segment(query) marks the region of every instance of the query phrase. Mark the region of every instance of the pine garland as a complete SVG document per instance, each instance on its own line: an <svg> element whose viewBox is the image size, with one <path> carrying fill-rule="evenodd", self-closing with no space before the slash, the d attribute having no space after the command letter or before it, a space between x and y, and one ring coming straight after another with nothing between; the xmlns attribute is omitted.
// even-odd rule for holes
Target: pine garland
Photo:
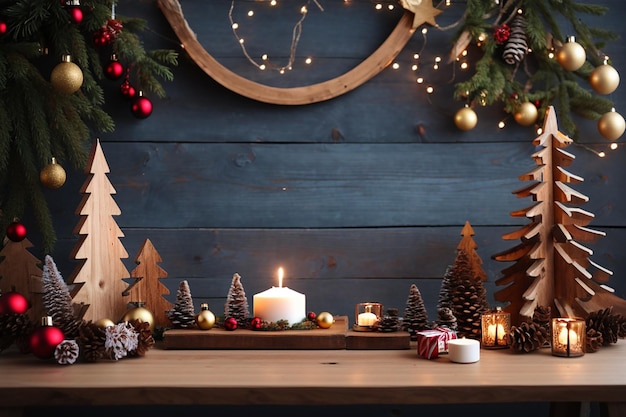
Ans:
<svg viewBox="0 0 626 417"><path fill-rule="evenodd" d="M475 70L471 78L455 83L455 98L472 105L486 105L502 104L507 113L514 114L519 104L527 101L538 104L539 116L537 123L541 125L547 108L552 105L558 110L561 128L576 142L579 133L574 120L574 115L594 121L613 108L613 103L606 98L589 92L586 88L591 70L604 62L605 56L600 52L607 42L616 40L618 36L612 31L587 26L580 15L604 16L608 10L606 6L578 3L572 0L511 0L496 2L492 0L468 0L465 16L452 40L461 45L470 37L469 44L479 45L481 55L475 63ZM495 34L505 24L511 26L519 10L522 11L526 23L525 32L529 52L522 61L511 66L502 59L502 45ZM576 41L587 51L587 61L579 70L572 72L565 70L549 53L564 43L569 35L575 35ZM565 19L575 33L564 34L558 24Z"/></svg>
<svg viewBox="0 0 626 417"><path fill-rule="evenodd" d="M109 45L98 47L94 42L94 34L112 19L112 8L118 1L106 0L82 1L83 19L78 23L72 22L63 1L55 0L0 0L0 19L7 24L7 32L0 37L0 142L0 230L4 230L13 219L23 217L27 212L32 213L42 238L43 253L51 252L56 241L56 234L39 176L39 171L55 157L59 163L79 169L83 168L88 156L89 144L97 133L113 131L116 127L112 117L103 110L104 91L100 84L104 77L103 67L113 54L128 65L130 81L136 90L152 93L161 99L166 94L160 80L171 81L174 77L169 67L177 65L178 54L170 50L145 51L139 34L148 28L145 20L129 17L115 16L123 27ZM50 72L66 53L82 69L83 83L79 91L70 95L56 91L48 80Z"/></svg>

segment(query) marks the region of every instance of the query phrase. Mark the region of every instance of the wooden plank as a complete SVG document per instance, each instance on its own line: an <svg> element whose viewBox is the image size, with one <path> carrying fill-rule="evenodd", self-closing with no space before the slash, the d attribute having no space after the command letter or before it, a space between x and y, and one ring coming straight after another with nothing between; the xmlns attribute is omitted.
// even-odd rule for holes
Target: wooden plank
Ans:
<svg viewBox="0 0 626 417"><path fill-rule="evenodd" d="M346 349L351 350L394 350L411 349L410 334L404 331L390 332L378 332L374 331L368 332L362 332L349 329L346 338Z"/></svg>
<svg viewBox="0 0 626 417"><path fill-rule="evenodd" d="M340 349L346 349L347 317L335 317L335 323L328 329L269 331L261 331L242 329L231 331L219 328L215 328L208 331L195 329L171 329L164 332L163 344L165 349L249 349L260 350L269 349L273 350Z"/></svg>

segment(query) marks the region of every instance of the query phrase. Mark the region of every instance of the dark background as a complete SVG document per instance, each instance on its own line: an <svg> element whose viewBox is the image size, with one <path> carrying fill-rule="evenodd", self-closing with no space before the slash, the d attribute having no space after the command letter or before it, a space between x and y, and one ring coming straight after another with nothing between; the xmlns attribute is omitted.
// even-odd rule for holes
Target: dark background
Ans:
<svg viewBox="0 0 626 417"><path fill-rule="evenodd" d="M174 81L165 85L168 98L150 97L155 107L150 118L135 119L119 90L119 82L106 81L107 109L116 120L116 131L99 137L111 171L109 177L117 193L114 197L122 212L116 219L125 235L122 242L130 256L125 262L130 272L134 257L145 239L150 239L162 257L161 267L167 271L168 299L173 302L179 282L188 280L195 306L207 301L212 311L221 314L233 273L239 273L250 303L254 294L276 284L277 267L285 267L285 285L307 295L307 310L353 316L355 303L374 300L403 311L411 284L419 286L430 319L434 321L441 278L454 259L465 221L470 221L488 279L485 285L492 306L496 280L508 264L491 260L492 255L518 244L501 238L527 221L511 217L510 212L531 205L531 200L519 200L512 192L525 185L517 177L533 167L535 128L518 126L510 116L503 130L496 125L505 115L498 106L477 108L478 127L465 133L454 126L453 115L464 103L452 99L453 84L466 76L447 62L453 31L430 28L425 38L418 30L398 58L399 70L390 67L354 91L325 102L299 106L265 104L237 95L212 80L187 57L154 0L119 2L117 14L148 18L150 30L144 34L146 48L177 49L181 54ZM228 25L229 0L185 0L181 2L188 22L209 53L236 73L273 86L300 86L336 77L369 56L388 35L404 11L397 3L394 11L375 11L373 1L320 0L323 12L310 2L293 70L283 75L270 71L260 72L243 56ZM608 151L609 142L598 134L595 121L579 120L580 141L566 149L577 157L569 170L586 180L575 188L591 199L581 208L596 215L589 227L605 232L607 236L592 245L592 260L615 273L609 283L619 297L626 298L626 259L622 255L626 221L624 148ZM292 27L299 16L293 14L294 0L279 2L281 6L262 14L261 2L237 0L235 11L258 10L254 19L239 19L249 32L245 39L249 52L266 53L285 63L289 51ZM61 273L68 278L77 263L69 256L78 239L73 233L85 173L68 171L68 180L61 190L47 191L59 239L53 256ZM421 411L453 414L469 411L500 413L497 407L473 406L367 407L381 415L414 415ZM618 0L601 0L611 11L604 17L584 17L587 24L624 32L623 18L626 7ZM626 67L625 45L621 39L604 49L618 71ZM455 2L435 19L442 28L453 24L464 11L465 2ZM357 409L309 407L310 412L343 415L365 411ZM547 413L547 404L519 405L514 412L521 416L534 412ZM623 114L624 87L609 96ZM414 79L422 75L436 90L431 96ZM257 412L244 407L230 409L216 408L220 413ZM156 414L156 409L132 409L129 415ZM420 55L417 74L410 69L417 51ZM444 58L439 71L432 68L436 56ZM294 411L284 407L271 413L287 415ZM301 63L305 56L313 56L312 66ZM597 151L607 151L606 158L597 157ZM169 414L184 411L164 409Z"/></svg>

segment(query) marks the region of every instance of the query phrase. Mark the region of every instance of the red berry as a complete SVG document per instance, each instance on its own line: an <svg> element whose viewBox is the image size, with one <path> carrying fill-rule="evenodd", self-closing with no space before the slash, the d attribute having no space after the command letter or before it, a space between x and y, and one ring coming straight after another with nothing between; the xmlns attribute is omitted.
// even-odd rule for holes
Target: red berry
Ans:
<svg viewBox="0 0 626 417"><path fill-rule="evenodd" d="M224 328L231 331L234 330L236 330L238 326L237 320L233 317L229 317L225 319L224 324Z"/></svg>
<svg viewBox="0 0 626 417"><path fill-rule="evenodd" d="M261 318L259 317L255 317L251 320L250 325L251 329L256 330L261 329L263 322Z"/></svg>
<svg viewBox="0 0 626 417"><path fill-rule="evenodd" d="M307 319L311 321L315 321L316 319L316 313L312 311L307 314Z"/></svg>

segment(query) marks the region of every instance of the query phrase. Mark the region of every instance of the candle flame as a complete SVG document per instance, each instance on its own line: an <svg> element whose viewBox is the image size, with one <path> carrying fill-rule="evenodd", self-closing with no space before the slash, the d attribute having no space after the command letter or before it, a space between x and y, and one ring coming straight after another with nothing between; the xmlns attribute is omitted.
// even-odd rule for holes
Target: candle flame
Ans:
<svg viewBox="0 0 626 417"><path fill-rule="evenodd" d="M279 287L282 287L282 284L284 272L282 267L281 266L278 270L278 279Z"/></svg>

